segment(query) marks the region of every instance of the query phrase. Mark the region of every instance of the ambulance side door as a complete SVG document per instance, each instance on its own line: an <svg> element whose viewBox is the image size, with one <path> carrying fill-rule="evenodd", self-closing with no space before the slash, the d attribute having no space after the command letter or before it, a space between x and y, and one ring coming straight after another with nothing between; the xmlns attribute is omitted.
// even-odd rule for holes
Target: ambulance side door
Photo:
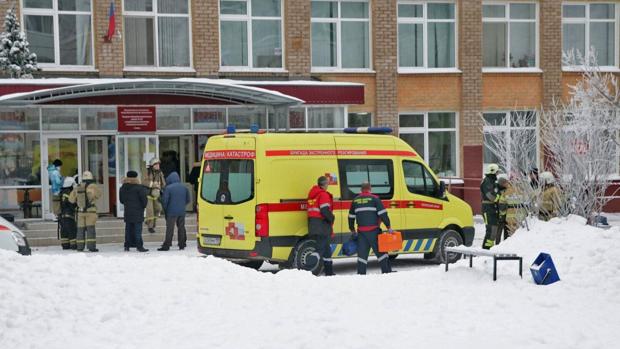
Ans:
<svg viewBox="0 0 620 349"><path fill-rule="evenodd" d="M439 197L439 183L424 164L420 162L406 159L402 159L401 162L404 184L402 199L403 213L403 217L406 227L403 231L403 239L408 240L404 247L404 252L431 252L438 239L441 232L439 228L444 216L444 207L446 203L445 199Z"/></svg>
<svg viewBox="0 0 620 349"><path fill-rule="evenodd" d="M385 207L388 211L388 215L393 229L399 229L403 226L402 221L401 213L396 200L397 196L395 181L394 163L392 159L377 159L368 158L364 159L338 159L341 184L341 195L342 199L350 203L356 195L361 192L361 186L362 182L367 181L371 184L373 194L377 195L382 201ZM347 209L343 213L343 223L348 230L348 218L348 204ZM382 223L381 229L386 229Z"/></svg>

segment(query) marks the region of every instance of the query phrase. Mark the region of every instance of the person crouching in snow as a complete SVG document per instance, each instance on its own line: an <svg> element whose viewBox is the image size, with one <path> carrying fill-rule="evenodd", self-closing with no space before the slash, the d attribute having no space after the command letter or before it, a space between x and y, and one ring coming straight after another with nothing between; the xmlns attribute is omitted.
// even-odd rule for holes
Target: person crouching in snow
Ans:
<svg viewBox="0 0 620 349"><path fill-rule="evenodd" d="M166 185L163 192L163 207L166 219L166 233L164 242L158 251L168 251L172 243L172 239L174 234L174 226L176 223L178 234L178 244L180 251L185 248L187 239L185 225L186 205L191 202L191 195L188 189L180 182L180 178L177 172L171 172L166 179Z"/></svg>
<svg viewBox="0 0 620 349"><path fill-rule="evenodd" d="M76 235L77 231L76 218L76 204L69 201L69 198L75 184L75 179L72 177L66 177L63 182L62 188L59 194L60 198L60 213L58 222L60 230L61 244L63 250L70 249L76 249Z"/></svg>
<svg viewBox="0 0 620 349"><path fill-rule="evenodd" d="M142 232L142 227L144 220L144 212L148 202L147 195L148 189L140 184L137 172L133 171L128 171L121 187L119 195L120 201L124 206L125 237L124 250L129 251L130 247L136 247L138 252L147 252L143 245Z"/></svg>
<svg viewBox="0 0 620 349"><path fill-rule="evenodd" d="M333 195L327 191L329 184L328 177L322 176L317 179L317 184L312 187L308 195L307 203L308 225L308 235L317 242L317 252L311 254L317 261L308 265L313 266L312 270L313 274L318 275L321 270L321 259L322 259L326 276L330 276L335 275L333 271L333 264L331 256L331 252L330 241L333 236L333 225L335 218L333 214Z"/></svg>

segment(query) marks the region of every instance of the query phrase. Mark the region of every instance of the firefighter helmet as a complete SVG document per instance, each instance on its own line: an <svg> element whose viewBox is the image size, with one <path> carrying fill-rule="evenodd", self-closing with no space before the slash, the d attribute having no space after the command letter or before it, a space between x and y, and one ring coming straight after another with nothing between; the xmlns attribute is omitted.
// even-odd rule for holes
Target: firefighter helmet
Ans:
<svg viewBox="0 0 620 349"><path fill-rule="evenodd" d="M551 172L547 171L540 173L540 179L543 184L554 184L555 182L555 178Z"/></svg>
<svg viewBox="0 0 620 349"><path fill-rule="evenodd" d="M157 158L156 157L152 158L149 162L149 166L151 166L151 167L155 165L156 164L160 164L160 160Z"/></svg>
<svg viewBox="0 0 620 349"><path fill-rule="evenodd" d="M93 174L89 171L84 171L82 176L82 180L92 180L94 179Z"/></svg>
<svg viewBox="0 0 620 349"><path fill-rule="evenodd" d="M499 167L497 164L493 163L488 165L487 170L485 174L497 174L499 171Z"/></svg>

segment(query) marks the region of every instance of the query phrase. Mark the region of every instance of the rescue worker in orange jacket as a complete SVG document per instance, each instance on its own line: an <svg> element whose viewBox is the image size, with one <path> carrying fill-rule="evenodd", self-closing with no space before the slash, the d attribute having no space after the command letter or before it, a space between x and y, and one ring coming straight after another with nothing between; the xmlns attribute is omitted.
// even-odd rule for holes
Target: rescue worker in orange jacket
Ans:
<svg viewBox="0 0 620 349"><path fill-rule="evenodd" d="M317 184L312 187L309 192L307 201L308 227L309 236L317 242L317 251L311 255L317 261L308 263L314 275L319 275L321 271L321 260L322 258L325 274L327 276L335 275L333 271L333 262L331 256L331 248L330 243L331 239L334 235L333 230L333 225L335 218L333 214L333 195L327 191L329 184L328 177L322 176L317 179Z"/></svg>
<svg viewBox="0 0 620 349"><path fill-rule="evenodd" d="M348 219L349 228L353 236L357 236L357 250L358 254L357 273L361 275L366 274L369 253L371 246L381 266L382 273L388 273L392 271L389 264L389 255L384 252L379 252L378 245L378 236L381 232L380 227L381 222L386 226L389 232L392 232L387 211L384 206L379 197L371 193L371 184L365 181L361 185L361 193L354 198L349 212ZM357 233L355 229L355 221L357 221Z"/></svg>

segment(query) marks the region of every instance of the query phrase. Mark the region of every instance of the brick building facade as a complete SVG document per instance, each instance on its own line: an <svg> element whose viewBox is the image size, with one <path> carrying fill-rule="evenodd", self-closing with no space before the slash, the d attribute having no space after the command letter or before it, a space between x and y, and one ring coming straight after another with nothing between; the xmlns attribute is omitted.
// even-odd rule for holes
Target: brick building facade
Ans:
<svg viewBox="0 0 620 349"><path fill-rule="evenodd" d="M364 83L365 99L363 104L347 106L349 114L371 115L371 125L390 127L409 142L427 148L419 152L429 157L440 156L439 164L447 169L439 175L464 179L465 187L476 187L482 174L484 149L481 114L487 112L508 112L518 110L538 110L551 105L554 100L568 97L568 85L579 78L579 74L562 68L563 22L582 21L589 39L576 34L575 44L606 45L608 61L604 68L620 75L619 56L620 1L576 2L556 0L542 0L525 2L466 0L446 1L370 0L282 0L278 5L281 15L265 7L278 1L263 2L219 0L187 0L190 64L182 67L130 65L127 60L127 48L134 49L126 32L128 0L114 0L117 34L110 42L105 39L109 23L110 0L92 0L89 11L92 15L93 63L81 67L59 64L46 64L37 77L53 77L64 76L98 78L173 77L200 77L257 80L313 80ZM273 40L272 36L252 37L253 31L267 18L280 24L279 43L268 58L246 52L240 60L243 67L224 63L223 44L228 55L237 37L247 41L241 50L263 49L257 42ZM223 20L255 27L247 32L249 37L239 36L235 32L222 34ZM41 9L23 9L24 1L16 1L21 20L27 27L26 15L40 14ZM357 49L369 59L354 68L346 67L345 59L359 60ZM406 51L425 57L405 67ZM606 22L605 40L598 38L598 21ZM465 190L463 195L476 203L477 192ZM438 120L442 131L434 134L431 124ZM141 10L156 12L156 2ZM5 2L0 4L1 12L14 4ZM257 67L261 61L277 62L265 67ZM54 11L59 11L57 0L50 0ZM436 155L436 143L447 148ZM268 11L269 15L256 15L261 11ZM445 62L436 57L442 55L447 57ZM444 38L452 43L445 46ZM314 64L321 59L325 64Z"/></svg>

